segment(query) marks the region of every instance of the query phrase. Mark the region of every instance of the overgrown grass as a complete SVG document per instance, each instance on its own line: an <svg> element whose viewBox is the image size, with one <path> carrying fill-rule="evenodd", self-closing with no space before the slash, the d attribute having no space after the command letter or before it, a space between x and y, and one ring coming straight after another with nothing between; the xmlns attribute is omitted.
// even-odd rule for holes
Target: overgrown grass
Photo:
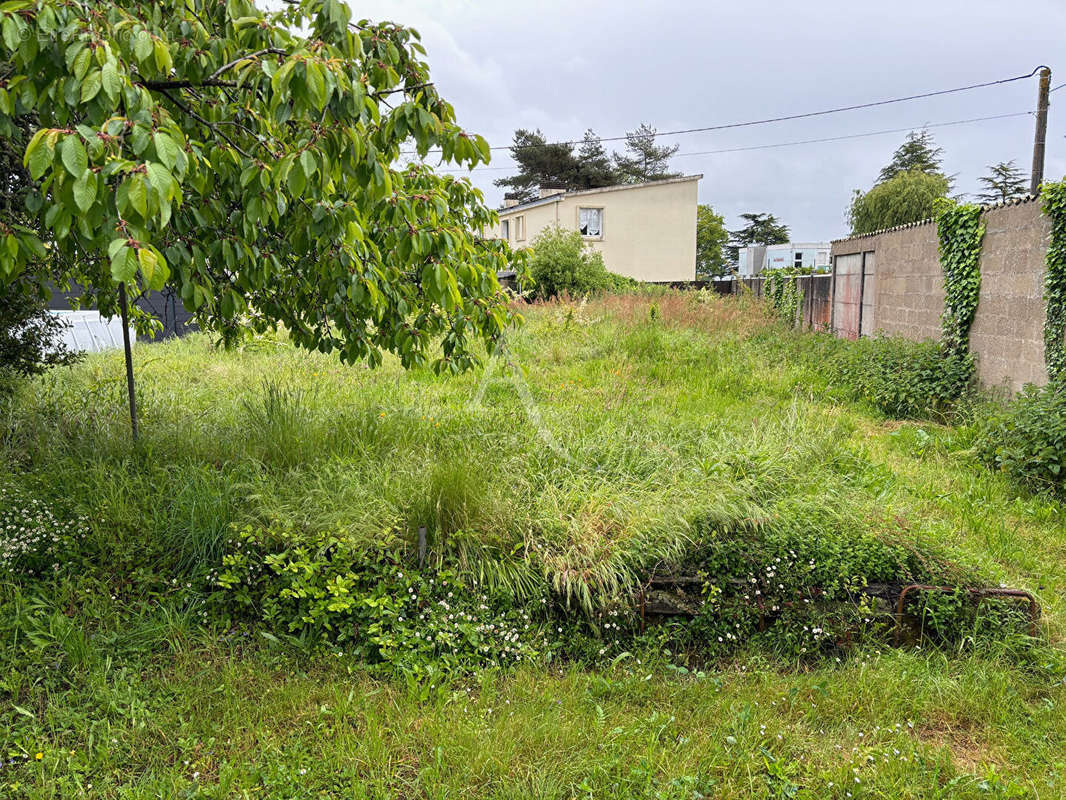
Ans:
<svg viewBox="0 0 1066 800"><path fill-rule="evenodd" d="M455 378L352 367L266 339L233 353L217 353L203 337L137 349L143 447L130 448L119 355L98 356L35 381L4 414L2 483L87 523L89 531L53 580L5 580L0 738L7 744L0 775L13 797L284 796L682 797L707 796L1056 796L1063 793L1063 589L1066 585L1066 513L1054 500L1021 497L975 461L970 433L927 423L900 424L843 400L819 364L819 339L785 331L753 300L660 294L532 306L527 324L485 370ZM818 548L819 566L847 564L867 576L896 566L869 564L863 537L921 557L929 576L1023 586L1037 593L1044 607L1043 644L964 631L939 650L914 640L897 652L872 642L812 664L775 639L753 634L726 660L690 661L670 625L644 636L640 652L615 650L591 671L538 665L466 678L438 694L368 677L362 657L304 653L278 629L223 628L205 598L202 578L231 552L234 526L263 530L281 524L306 533L343 530L346 543L411 563L425 528L429 562L521 600L547 588L577 614L605 598L622 599L647 573L718 545L709 564L753 566L797 547Z"/></svg>

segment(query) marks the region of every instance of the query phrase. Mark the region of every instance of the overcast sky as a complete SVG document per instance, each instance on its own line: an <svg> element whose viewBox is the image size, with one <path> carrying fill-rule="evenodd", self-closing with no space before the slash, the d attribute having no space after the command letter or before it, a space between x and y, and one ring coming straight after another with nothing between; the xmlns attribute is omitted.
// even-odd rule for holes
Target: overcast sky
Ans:
<svg viewBox="0 0 1066 800"><path fill-rule="evenodd" d="M418 28L427 49L431 73L443 96L455 106L460 124L497 145L508 145L516 127L540 128L550 140L579 139L587 127L604 137L622 135L644 121L664 131L775 117L932 91L1025 74L1041 63L1051 66L1053 88L1066 81L1066 0L897 0L893 2L750 0L746 2L543 0L522 3L493 0L349 0L357 18L386 19ZM975 193L988 164L1013 159L1029 174L1034 115L940 127L943 123L1035 109L1037 78L1000 86L825 117L662 139L682 146L671 167L688 174L702 173L699 198L726 216L727 227L736 227L739 212L772 212L790 226L795 241L830 239L846 233L845 211L854 188L868 188L906 134L898 133L772 149L688 156L684 154L929 125L959 192ZM1046 178L1062 179L1066 171L1066 87L1051 95ZM494 206L503 198L492 180L509 174L507 152L496 152L490 168L470 173Z"/></svg>

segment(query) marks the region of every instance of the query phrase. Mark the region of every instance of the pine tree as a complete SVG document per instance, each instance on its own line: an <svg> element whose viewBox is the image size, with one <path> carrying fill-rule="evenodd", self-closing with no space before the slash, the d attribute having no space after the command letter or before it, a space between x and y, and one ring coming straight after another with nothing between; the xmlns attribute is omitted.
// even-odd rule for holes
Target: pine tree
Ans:
<svg viewBox="0 0 1066 800"><path fill-rule="evenodd" d="M580 162L574 154L573 144L563 143L549 143L540 130L532 131L518 128L515 132L510 150L512 158L517 162L519 171L517 175L496 180L495 185L510 189L509 194L522 202L534 199L540 186L558 186L564 188L577 188L580 184Z"/></svg>
<svg viewBox="0 0 1066 800"><path fill-rule="evenodd" d="M1028 195L1028 182L1024 173L1012 161L1002 162L989 166L989 176L979 178L980 182L984 185L985 189L977 194L977 199L983 203L997 203Z"/></svg>
<svg viewBox="0 0 1066 800"><path fill-rule="evenodd" d="M578 188L588 189L609 186L619 183L619 177L609 156L600 139L590 128L585 132L584 139L577 153L578 169Z"/></svg>
<svg viewBox="0 0 1066 800"><path fill-rule="evenodd" d="M679 177L681 173L669 172L669 159L679 150L679 145L667 145L659 146L655 144L657 133L655 128L643 123L635 132L627 132L626 148L628 155L614 155L616 168L623 182L630 183L638 183L675 177Z"/></svg>
<svg viewBox="0 0 1066 800"><path fill-rule="evenodd" d="M936 146L932 136L928 131L924 129L920 131L912 131L894 153L891 162L881 170L877 183L884 183L902 172L919 171L927 174L942 175L942 149Z"/></svg>
<svg viewBox="0 0 1066 800"><path fill-rule="evenodd" d="M856 189L846 214L853 234L864 233L930 218L936 201L952 192L953 177L945 175L942 169L942 149L937 147L931 134L927 130L911 131L894 153L890 163L883 168L874 186L866 192Z"/></svg>

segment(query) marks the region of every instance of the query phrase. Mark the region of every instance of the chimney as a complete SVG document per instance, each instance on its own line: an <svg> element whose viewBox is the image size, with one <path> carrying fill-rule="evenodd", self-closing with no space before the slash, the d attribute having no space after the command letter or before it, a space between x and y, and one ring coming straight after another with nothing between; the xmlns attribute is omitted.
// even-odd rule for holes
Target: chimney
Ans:
<svg viewBox="0 0 1066 800"><path fill-rule="evenodd" d="M539 188L539 198L542 199L556 195L563 194L568 190L564 187L544 185Z"/></svg>
<svg viewBox="0 0 1066 800"><path fill-rule="evenodd" d="M504 195L502 207L505 209L514 207L520 204L517 195L510 193Z"/></svg>

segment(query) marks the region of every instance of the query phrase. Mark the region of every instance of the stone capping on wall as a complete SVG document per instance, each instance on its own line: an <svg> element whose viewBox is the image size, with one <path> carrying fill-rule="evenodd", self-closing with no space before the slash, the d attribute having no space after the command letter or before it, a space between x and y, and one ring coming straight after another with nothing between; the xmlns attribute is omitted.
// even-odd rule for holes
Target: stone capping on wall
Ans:
<svg viewBox="0 0 1066 800"><path fill-rule="evenodd" d="M935 224L935 218L927 218L927 219L860 234L851 235L831 240L831 244L878 236L887 233L922 227L931 224ZM1038 200L1037 196L1027 194L1022 197L980 206L983 214L996 209L1011 206L1027 204Z"/></svg>

